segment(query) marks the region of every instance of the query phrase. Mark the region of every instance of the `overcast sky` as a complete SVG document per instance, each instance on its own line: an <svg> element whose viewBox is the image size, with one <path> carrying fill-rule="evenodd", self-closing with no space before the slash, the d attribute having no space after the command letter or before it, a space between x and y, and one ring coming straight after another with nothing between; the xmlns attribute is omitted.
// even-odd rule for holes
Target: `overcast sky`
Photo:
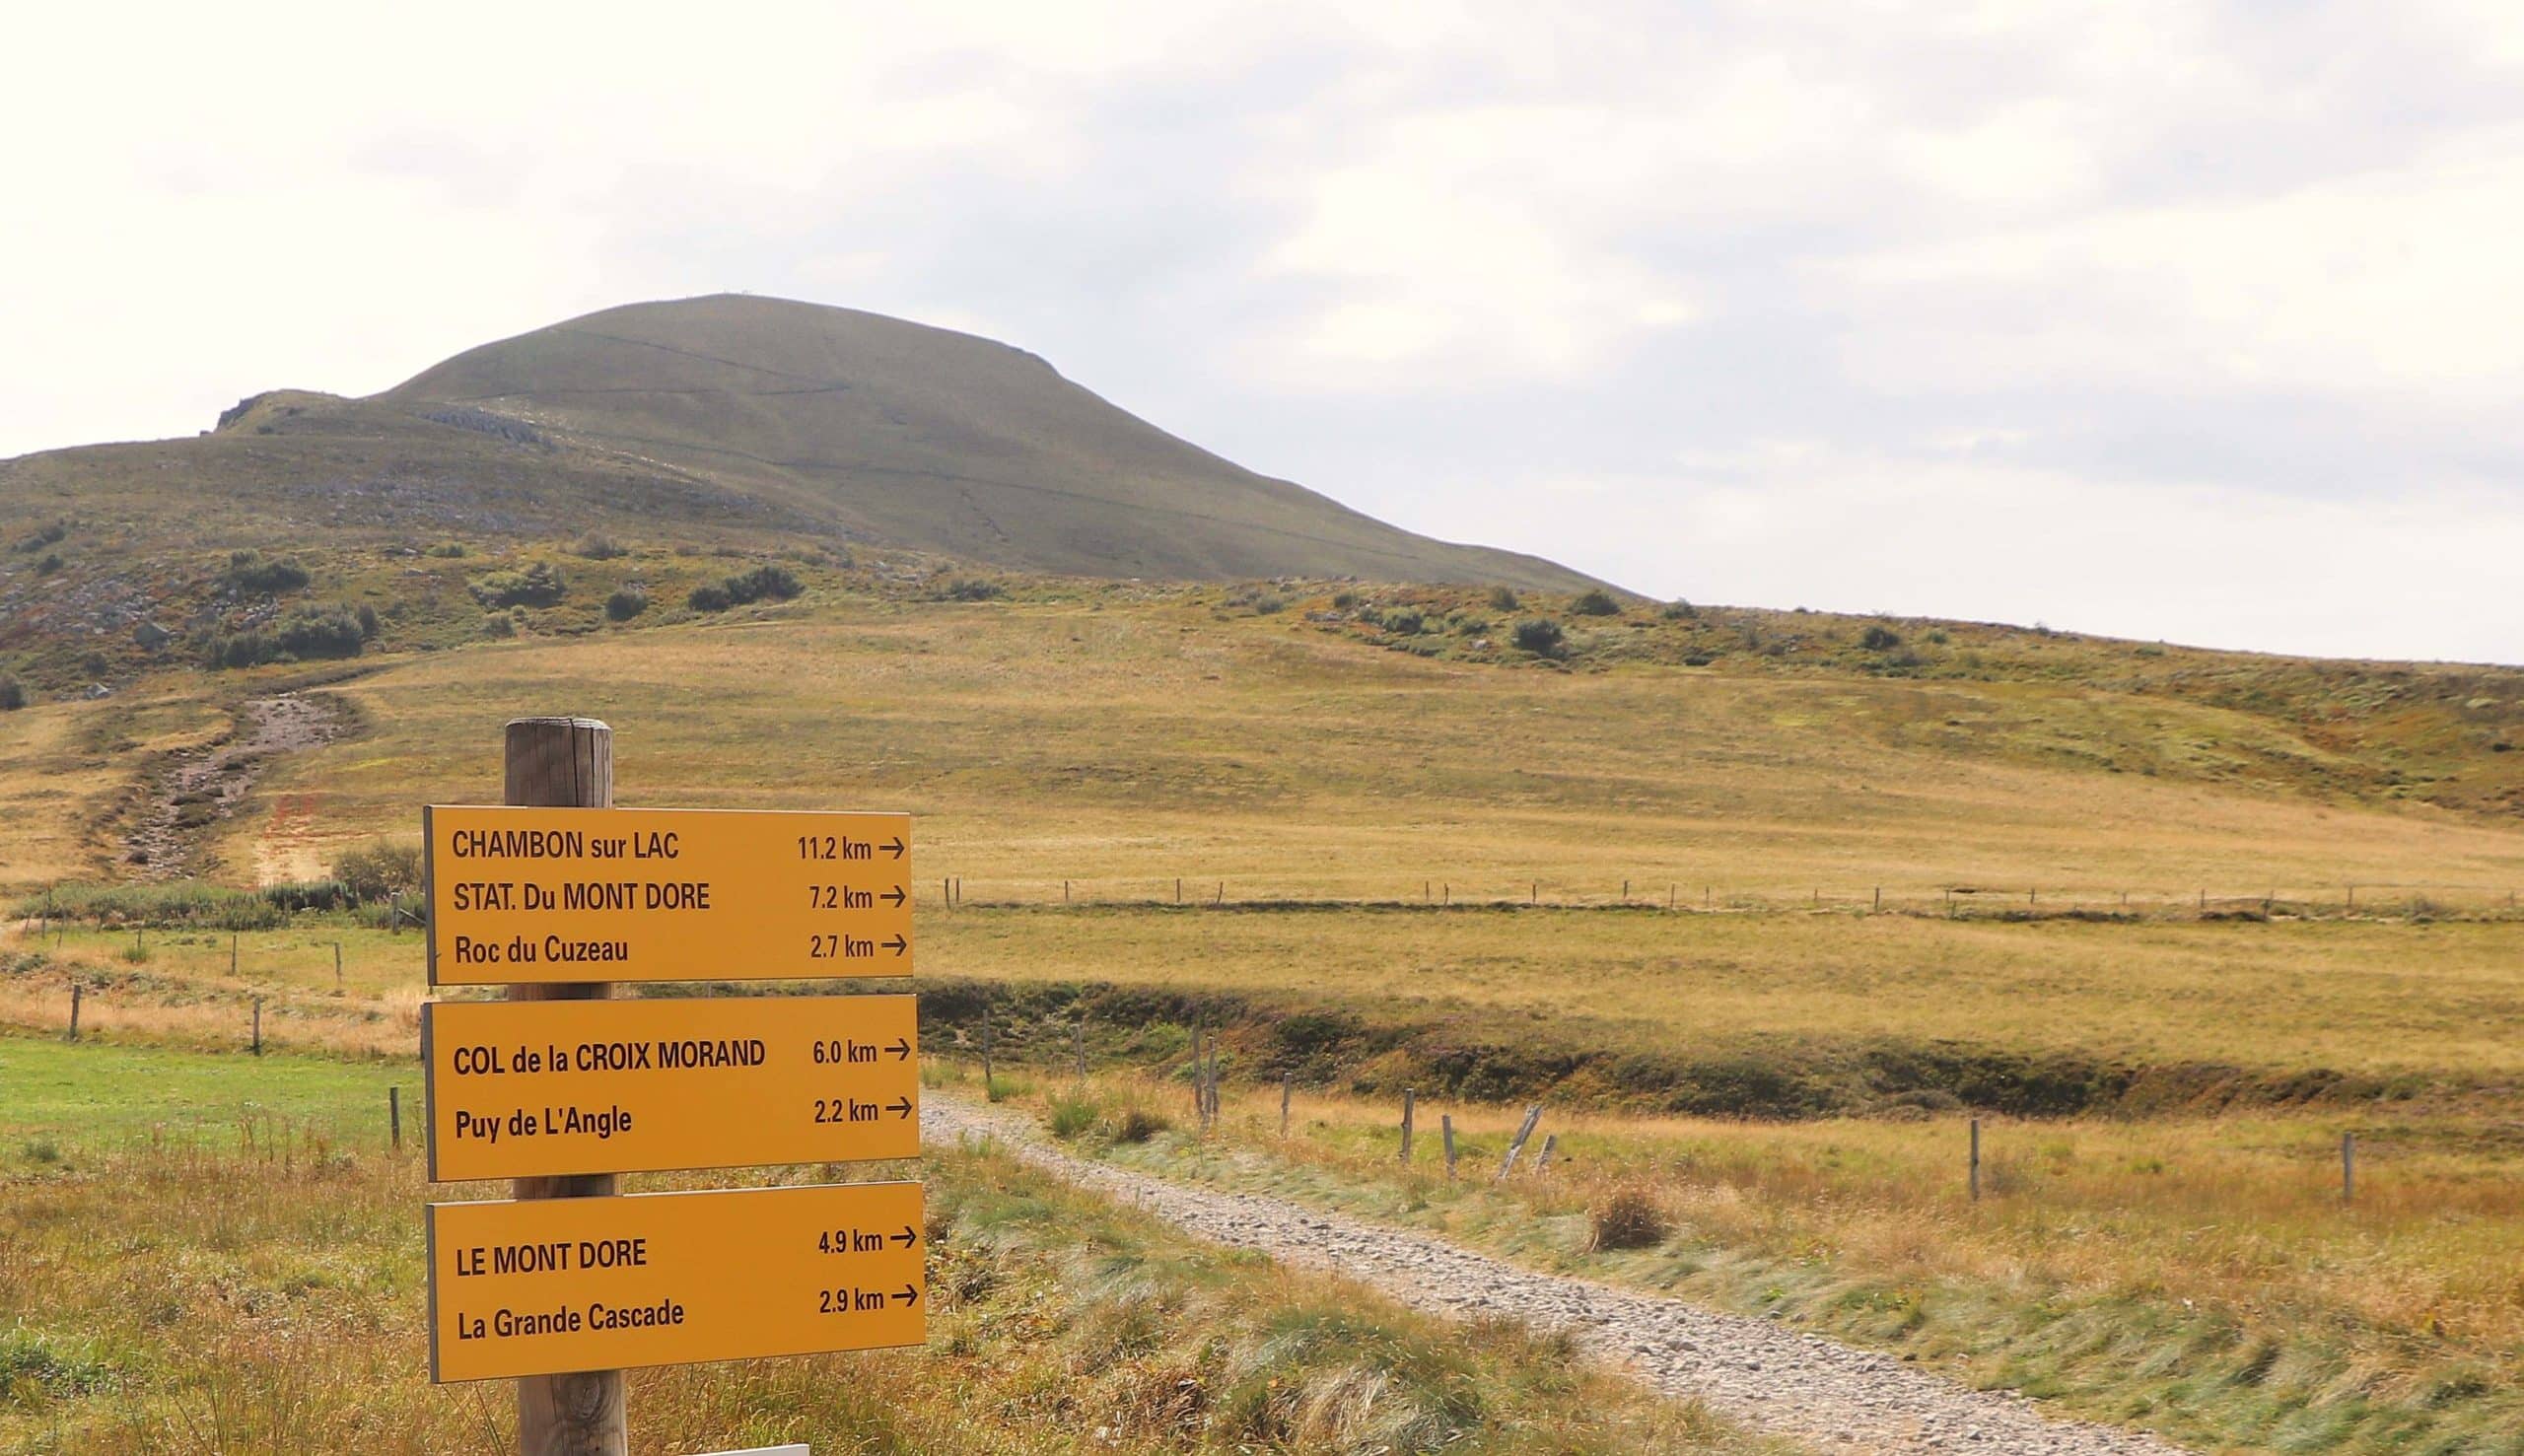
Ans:
<svg viewBox="0 0 2524 1456"><path fill-rule="evenodd" d="M1197 5L492 8L186 7L158 17L64 5L14 17L0 243L0 455L100 440L190 434L243 394L282 385L370 393L464 347L620 302L736 289L863 308L1004 338L1168 431L1418 530L1537 551L1644 591L1704 601L1966 616L2252 649L2524 662L2524 11L2512 1L2312 4Z"/></svg>

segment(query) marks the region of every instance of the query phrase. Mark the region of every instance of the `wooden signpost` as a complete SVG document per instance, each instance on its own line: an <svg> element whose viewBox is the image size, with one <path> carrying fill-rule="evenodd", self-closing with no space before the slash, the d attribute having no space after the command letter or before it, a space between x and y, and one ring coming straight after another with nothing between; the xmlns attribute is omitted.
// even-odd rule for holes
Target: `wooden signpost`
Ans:
<svg viewBox="0 0 2524 1456"><path fill-rule="evenodd" d="M432 1180L513 1177L514 1199L429 1206L430 1360L434 1381L518 1378L520 1456L622 1456L627 1447L622 1371L631 1366L917 1345L926 1339L924 1209L917 1183L845 1184L619 1196L619 1172L908 1157L919 1151L916 1007L912 996L611 1000L611 983L904 975L912 970L910 826L905 814L613 809L610 728L587 719L528 719L508 724L505 806L433 806L423 809L430 984L506 987L507 1001L433 1003L422 1012Z"/></svg>
<svg viewBox="0 0 2524 1456"><path fill-rule="evenodd" d="M425 875L430 885L429 968L432 985L901 976L912 973L908 816L902 814L432 806L424 809Z"/></svg>
<svg viewBox="0 0 2524 1456"><path fill-rule="evenodd" d="M872 1183L532 1201L433 1204L428 1216L433 1378L443 1382L917 1345L925 1340L923 1199L917 1183Z"/></svg>
<svg viewBox="0 0 2524 1456"><path fill-rule="evenodd" d="M629 1172L918 1156L917 1002L908 995L653 999L592 1003L442 1003L423 1006L422 1054L428 1079L431 1177L439 1181L573 1172Z"/></svg>

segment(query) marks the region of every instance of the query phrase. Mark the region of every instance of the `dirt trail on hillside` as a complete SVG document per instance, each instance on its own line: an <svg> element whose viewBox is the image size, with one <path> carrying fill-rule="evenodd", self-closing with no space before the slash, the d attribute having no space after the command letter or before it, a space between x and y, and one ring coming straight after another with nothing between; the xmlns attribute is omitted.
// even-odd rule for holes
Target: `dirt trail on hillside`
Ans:
<svg viewBox="0 0 2524 1456"><path fill-rule="evenodd" d="M145 880L170 880L200 874L210 867L205 846L211 830L232 815L252 790L271 758L319 746L342 736L354 721L347 705L326 693L293 692L247 701L240 711L238 728L223 742L175 753L153 778L146 807L124 842L125 859Z"/></svg>
<svg viewBox="0 0 2524 1456"><path fill-rule="evenodd" d="M1446 1317L1499 1316L1573 1335L1580 1347L1668 1395L1698 1399L1718 1413L1827 1451L1914 1456L1918 1453L2025 1453L2029 1456L2178 1456L2180 1448L2146 1434L2048 1419L2022 1396L1969 1389L1876 1354L1757 1319L1712 1311L1678 1300L1532 1271L1424 1235L1265 1196L1205 1190L1123 1169L1060 1150L1028 1118L929 1093L921 1111L927 1137L990 1136L1033 1165L1145 1209L1201 1237L1359 1280L1417 1309Z"/></svg>

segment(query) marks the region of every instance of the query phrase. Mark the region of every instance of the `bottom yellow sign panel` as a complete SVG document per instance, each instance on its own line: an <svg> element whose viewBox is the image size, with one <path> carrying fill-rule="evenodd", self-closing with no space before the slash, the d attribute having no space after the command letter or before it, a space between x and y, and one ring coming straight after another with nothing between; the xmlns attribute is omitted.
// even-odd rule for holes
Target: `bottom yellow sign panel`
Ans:
<svg viewBox="0 0 2524 1456"><path fill-rule="evenodd" d="M673 1363L922 1345L925 1341L926 1293L923 1193L913 1182L430 1205L428 1211L432 1379L440 1383Z"/></svg>

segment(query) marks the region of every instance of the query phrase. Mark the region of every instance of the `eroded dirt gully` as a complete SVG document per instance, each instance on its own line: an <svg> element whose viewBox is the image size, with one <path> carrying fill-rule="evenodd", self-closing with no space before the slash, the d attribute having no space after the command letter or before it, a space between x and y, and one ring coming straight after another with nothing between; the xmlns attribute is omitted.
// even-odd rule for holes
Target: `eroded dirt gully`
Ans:
<svg viewBox="0 0 2524 1456"><path fill-rule="evenodd" d="M224 741L174 753L154 771L143 807L133 828L124 837L123 858L141 879L168 880L196 876L212 867L206 845L213 828L230 817L252 791L273 758L330 743L349 732L356 719L349 705L334 695L314 691L295 691L247 700L237 713L237 728Z"/></svg>
<svg viewBox="0 0 2524 1456"><path fill-rule="evenodd" d="M1035 1167L1144 1209L1201 1237L1358 1280L1416 1309L1445 1317L1504 1316L1542 1330L1569 1332L1581 1348L1670 1396L1697 1399L1718 1413L1825 1451L1914 1456L1918 1453L2029 1453L2033 1456L2176 1456L2183 1449L2144 1433L2049 1418L2022 1396L1970 1389L1877 1354L1757 1319L1709 1310L1680 1300L1532 1271L1430 1237L1270 1197L1201 1189L1125 1169L1061 1150L1028 1117L929 1092L921 1111L926 1138L990 1138Z"/></svg>

